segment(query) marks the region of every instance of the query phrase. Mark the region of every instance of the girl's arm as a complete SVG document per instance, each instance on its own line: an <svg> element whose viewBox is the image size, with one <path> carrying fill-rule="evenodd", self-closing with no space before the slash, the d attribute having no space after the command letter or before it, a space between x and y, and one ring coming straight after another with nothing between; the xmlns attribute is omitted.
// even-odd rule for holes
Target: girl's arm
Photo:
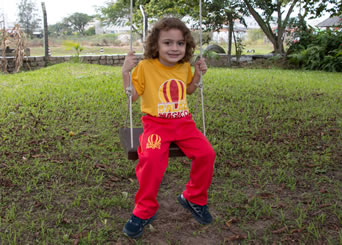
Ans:
<svg viewBox="0 0 342 245"><path fill-rule="evenodd" d="M124 62L122 68L123 86L126 93L126 90L129 86L130 74L131 70L135 67L137 63L137 59L135 55L134 56L135 51L130 51L127 55ZM133 102L137 100L139 96L134 86L132 84L132 92L131 90L132 96L132 100Z"/></svg>
<svg viewBox="0 0 342 245"><path fill-rule="evenodd" d="M204 58L200 58L195 64L195 70L193 78L191 83L190 84L187 88L187 94L191 94L195 91L199 84L200 80L201 73L202 71L202 76L207 72L207 68L208 69L206 64Z"/></svg>

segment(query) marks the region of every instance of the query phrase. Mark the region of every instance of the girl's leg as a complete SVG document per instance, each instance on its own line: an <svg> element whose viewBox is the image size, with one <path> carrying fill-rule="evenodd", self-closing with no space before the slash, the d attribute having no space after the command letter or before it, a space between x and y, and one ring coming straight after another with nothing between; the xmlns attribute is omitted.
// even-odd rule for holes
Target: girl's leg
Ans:
<svg viewBox="0 0 342 245"><path fill-rule="evenodd" d="M177 134L178 136L181 135L181 140L176 141L177 144L182 150L188 158L192 160L191 167L190 175L190 179L186 185L186 188L182 195L189 201L195 204L200 205L206 205L207 203L208 196L207 192L212 180L213 170L214 163L216 155L211 145L207 139L197 128L191 117L188 117L185 123L179 129L181 130Z"/></svg>
<svg viewBox="0 0 342 245"><path fill-rule="evenodd" d="M135 197L135 207L133 211L133 214L142 219L149 219L155 214L159 207L157 200L157 195L163 176L168 164L169 147L170 143L167 139L167 132L163 132L163 128L154 125L154 122L149 120L147 126L144 122L144 132L140 137L140 145L138 149L139 162L136 168L136 174L139 184L139 189Z"/></svg>

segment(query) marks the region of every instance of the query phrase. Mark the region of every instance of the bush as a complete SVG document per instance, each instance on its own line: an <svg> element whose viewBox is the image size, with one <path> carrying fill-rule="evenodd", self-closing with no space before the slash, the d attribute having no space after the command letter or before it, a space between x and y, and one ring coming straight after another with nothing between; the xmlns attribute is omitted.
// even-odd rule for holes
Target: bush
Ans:
<svg viewBox="0 0 342 245"><path fill-rule="evenodd" d="M85 31L84 34L84 35L89 36L97 35L96 34L95 27L91 27Z"/></svg>
<svg viewBox="0 0 342 245"><path fill-rule="evenodd" d="M342 32L335 32L328 30L320 31L316 31L311 27L308 28L301 28L297 30L294 34L293 41L289 44L290 46L287 55L290 63L300 68L311 70L323 70L333 72L342 72Z"/></svg>

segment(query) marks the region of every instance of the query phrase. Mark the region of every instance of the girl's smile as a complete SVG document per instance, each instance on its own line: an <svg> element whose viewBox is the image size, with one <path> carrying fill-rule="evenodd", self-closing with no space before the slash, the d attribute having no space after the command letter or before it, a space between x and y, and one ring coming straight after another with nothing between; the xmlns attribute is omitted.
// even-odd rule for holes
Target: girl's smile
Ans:
<svg viewBox="0 0 342 245"><path fill-rule="evenodd" d="M167 66L173 66L177 64L180 60L182 60L185 54L186 48L186 43L184 39L183 33L180 30L176 29L171 29L167 31L161 30L159 35L158 44L159 61L164 65Z"/></svg>

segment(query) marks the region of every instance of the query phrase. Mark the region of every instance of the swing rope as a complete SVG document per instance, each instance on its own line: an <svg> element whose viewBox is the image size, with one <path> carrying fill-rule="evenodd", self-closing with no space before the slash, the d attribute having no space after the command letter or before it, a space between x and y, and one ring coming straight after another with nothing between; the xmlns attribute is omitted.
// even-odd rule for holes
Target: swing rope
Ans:
<svg viewBox="0 0 342 245"><path fill-rule="evenodd" d="M200 72L200 80L199 85L201 97L202 116L203 129L203 133L205 137L206 135L206 127L205 122L204 105L203 87L202 72ZM203 55L202 46L203 46L202 43L203 38L202 37L202 0L199 0L200 22L200 57L201 59Z"/></svg>
<svg viewBox="0 0 342 245"><path fill-rule="evenodd" d="M130 137L131 149L133 149L133 125L132 106L132 93L133 89L132 80L132 72L130 72L129 79L129 85L126 89L126 94L129 98L128 107L129 105L130 123ZM133 0L131 0L130 3L130 49L131 53L133 51L132 42L132 34L133 24L132 20L133 14ZM125 125L127 122L127 112L126 117L126 121ZM128 113L128 110L127 111Z"/></svg>

